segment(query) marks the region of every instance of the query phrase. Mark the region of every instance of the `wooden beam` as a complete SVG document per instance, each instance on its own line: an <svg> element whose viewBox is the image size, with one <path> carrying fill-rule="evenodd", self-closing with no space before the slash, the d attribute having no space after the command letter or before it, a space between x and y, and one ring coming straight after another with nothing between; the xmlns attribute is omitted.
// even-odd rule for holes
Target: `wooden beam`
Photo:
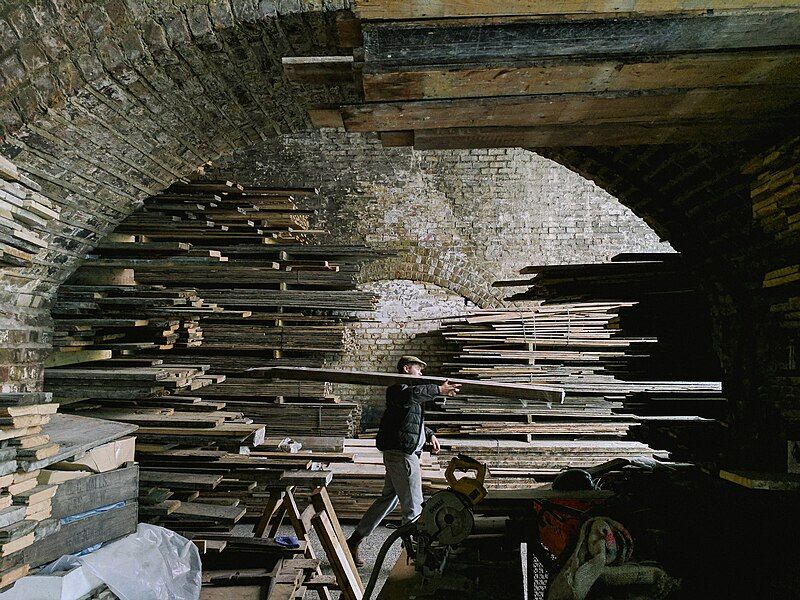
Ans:
<svg viewBox="0 0 800 600"><path fill-rule="evenodd" d="M590 146L608 146L678 144L708 142L732 142L768 138L791 127L791 116L785 119L765 119L761 121L721 121L672 123L666 124L638 123L533 127L487 127L424 130L413 132L413 148L424 150L517 147L528 148Z"/></svg>
<svg viewBox="0 0 800 600"><path fill-rule="evenodd" d="M48 356L43 364L46 368L70 365L74 364L110 359L112 355L112 350L86 350L82 351L77 351L65 352L55 351Z"/></svg>
<svg viewBox="0 0 800 600"><path fill-rule="evenodd" d="M414 131L390 131L388 132L381 132L379 135L379 139L384 147L399 147L414 146Z"/></svg>
<svg viewBox="0 0 800 600"><path fill-rule="evenodd" d="M332 568L335 574L343 596L344 600L362 600L363 594L359 582L358 574L352 570L346 558L345 550L339 541L326 512L318 512L311 518L314 528L325 550Z"/></svg>
<svg viewBox="0 0 800 600"><path fill-rule="evenodd" d="M436 65L385 72L364 70L363 81L365 98L368 102L456 98L668 89L707 88L764 85L800 85L800 54L795 50L777 51L769 50L743 53L698 54L625 57L619 60L593 59L543 59L527 65L465 65L455 68L451 65Z"/></svg>
<svg viewBox="0 0 800 600"><path fill-rule="evenodd" d="M340 111L336 109L324 108L319 108L315 109L308 109L308 115L312 125L317 128L340 128L344 127Z"/></svg>
<svg viewBox="0 0 800 600"><path fill-rule="evenodd" d="M395 24L367 24L364 29L364 63L371 69L389 70L397 66L444 65L491 63L499 66L557 57L588 58L610 58L616 56L667 54L762 49L797 46L800 41L800 8L790 11L713 15L691 18L676 16L649 19L543 20L498 23L494 20L468 25L453 23L444 28L441 23L414 23L411 27Z"/></svg>
<svg viewBox="0 0 800 600"><path fill-rule="evenodd" d="M284 74L291 82L296 83L319 85L329 85L354 84L353 74L354 60L352 56L314 56L312 57L282 57L282 63Z"/></svg>
<svg viewBox="0 0 800 600"><path fill-rule="evenodd" d="M417 385L426 384L440 384L446 381L461 384L461 393L468 395L476 395L515 398L559 403L563 401L564 393L562 389L550 386L513 384L497 382L468 380L464 379L424 376L420 378L405 374L306 368L300 367L265 367L249 369L244 373L252 377L273 378L307 381L323 381L386 387L398 383L404 383Z"/></svg>
<svg viewBox="0 0 800 600"><path fill-rule="evenodd" d="M529 127L551 125L621 123L631 122L672 123L690 119L711 119L744 120L789 110L800 101L800 87L752 87L728 89L659 90L646 94L623 92L566 94L402 102L344 106L341 111L347 132L400 131L482 126L507 127Z"/></svg>
<svg viewBox="0 0 800 600"><path fill-rule="evenodd" d="M591 15L596 14L641 14L646 15L668 13L695 13L701 11L750 10L782 8L794 8L798 4L793 0L707 0L703 1L685 0L519 0L498 0L490 2L483 0L353 0L353 9L357 16L364 20L393 20L446 18L520 16L558 15L569 14Z"/></svg>
<svg viewBox="0 0 800 600"><path fill-rule="evenodd" d="M362 592L366 589L358 573L357 567L347 544L346 537L342 529L329 495L326 487L322 486L313 490L311 496L312 507L319 513L325 513L328 517L331 523L331 527L337 538L341 547L342 551L353 574L359 588Z"/></svg>

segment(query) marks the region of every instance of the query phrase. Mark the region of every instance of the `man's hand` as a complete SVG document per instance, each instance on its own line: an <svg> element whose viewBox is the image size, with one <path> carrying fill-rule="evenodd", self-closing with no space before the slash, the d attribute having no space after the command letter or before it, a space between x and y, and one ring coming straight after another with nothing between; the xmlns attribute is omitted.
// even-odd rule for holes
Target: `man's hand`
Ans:
<svg viewBox="0 0 800 600"><path fill-rule="evenodd" d="M440 443L438 439L435 435L432 435L430 439L431 444L432 446L431 453L435 455L440 453L441 447Z"/></svg>
<svg viewBox="0 0 800 600"><path fill-rule="evenodd" d="M454 396L460 391L461 384L456 384L447 380L439 386L439 394L446 396Z"/></svg>

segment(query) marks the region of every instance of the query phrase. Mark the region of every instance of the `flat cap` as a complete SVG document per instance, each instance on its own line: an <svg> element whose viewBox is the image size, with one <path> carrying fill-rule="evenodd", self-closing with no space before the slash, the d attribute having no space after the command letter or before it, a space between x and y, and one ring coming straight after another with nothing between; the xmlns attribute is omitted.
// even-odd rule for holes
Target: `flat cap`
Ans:
<svg viewBox="0 0 800 600"><path fill-rule="evenodd" d="M398 371L401 371L405 365L410 364L419 364L423 367L427 367L427 363L421 359L415 356L411 355L404 355L398 360L397 367Z"/></svg>

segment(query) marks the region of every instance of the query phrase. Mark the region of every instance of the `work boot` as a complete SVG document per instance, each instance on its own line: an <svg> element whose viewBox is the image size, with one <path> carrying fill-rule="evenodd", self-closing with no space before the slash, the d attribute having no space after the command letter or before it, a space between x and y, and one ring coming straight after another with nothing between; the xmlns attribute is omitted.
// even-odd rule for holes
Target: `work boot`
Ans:
<svg viewBox="0 0 800 600"><path fill-rule="evenodd" d="M352 535L346 540L346 542L351 554L355 565L359 567L365 565L365 561L359 557L359 545L363 539L362 535L355 531L354 531Z"/></svg>

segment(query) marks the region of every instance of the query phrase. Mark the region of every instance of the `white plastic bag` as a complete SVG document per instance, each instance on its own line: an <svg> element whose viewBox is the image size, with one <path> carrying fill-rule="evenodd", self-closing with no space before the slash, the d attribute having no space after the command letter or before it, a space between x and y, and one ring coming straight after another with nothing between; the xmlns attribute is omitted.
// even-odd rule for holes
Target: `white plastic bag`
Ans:
<svg viewBox="0 0 800 600"><path fill-rule="evenodd" d="M198 549L193 543L171 530L156 526L140 523L136 532L89 554L63 557L53 564L60 569L80 565L105 584L122 600L198 600L200 596L201 580L201 563Z"/></svg>

